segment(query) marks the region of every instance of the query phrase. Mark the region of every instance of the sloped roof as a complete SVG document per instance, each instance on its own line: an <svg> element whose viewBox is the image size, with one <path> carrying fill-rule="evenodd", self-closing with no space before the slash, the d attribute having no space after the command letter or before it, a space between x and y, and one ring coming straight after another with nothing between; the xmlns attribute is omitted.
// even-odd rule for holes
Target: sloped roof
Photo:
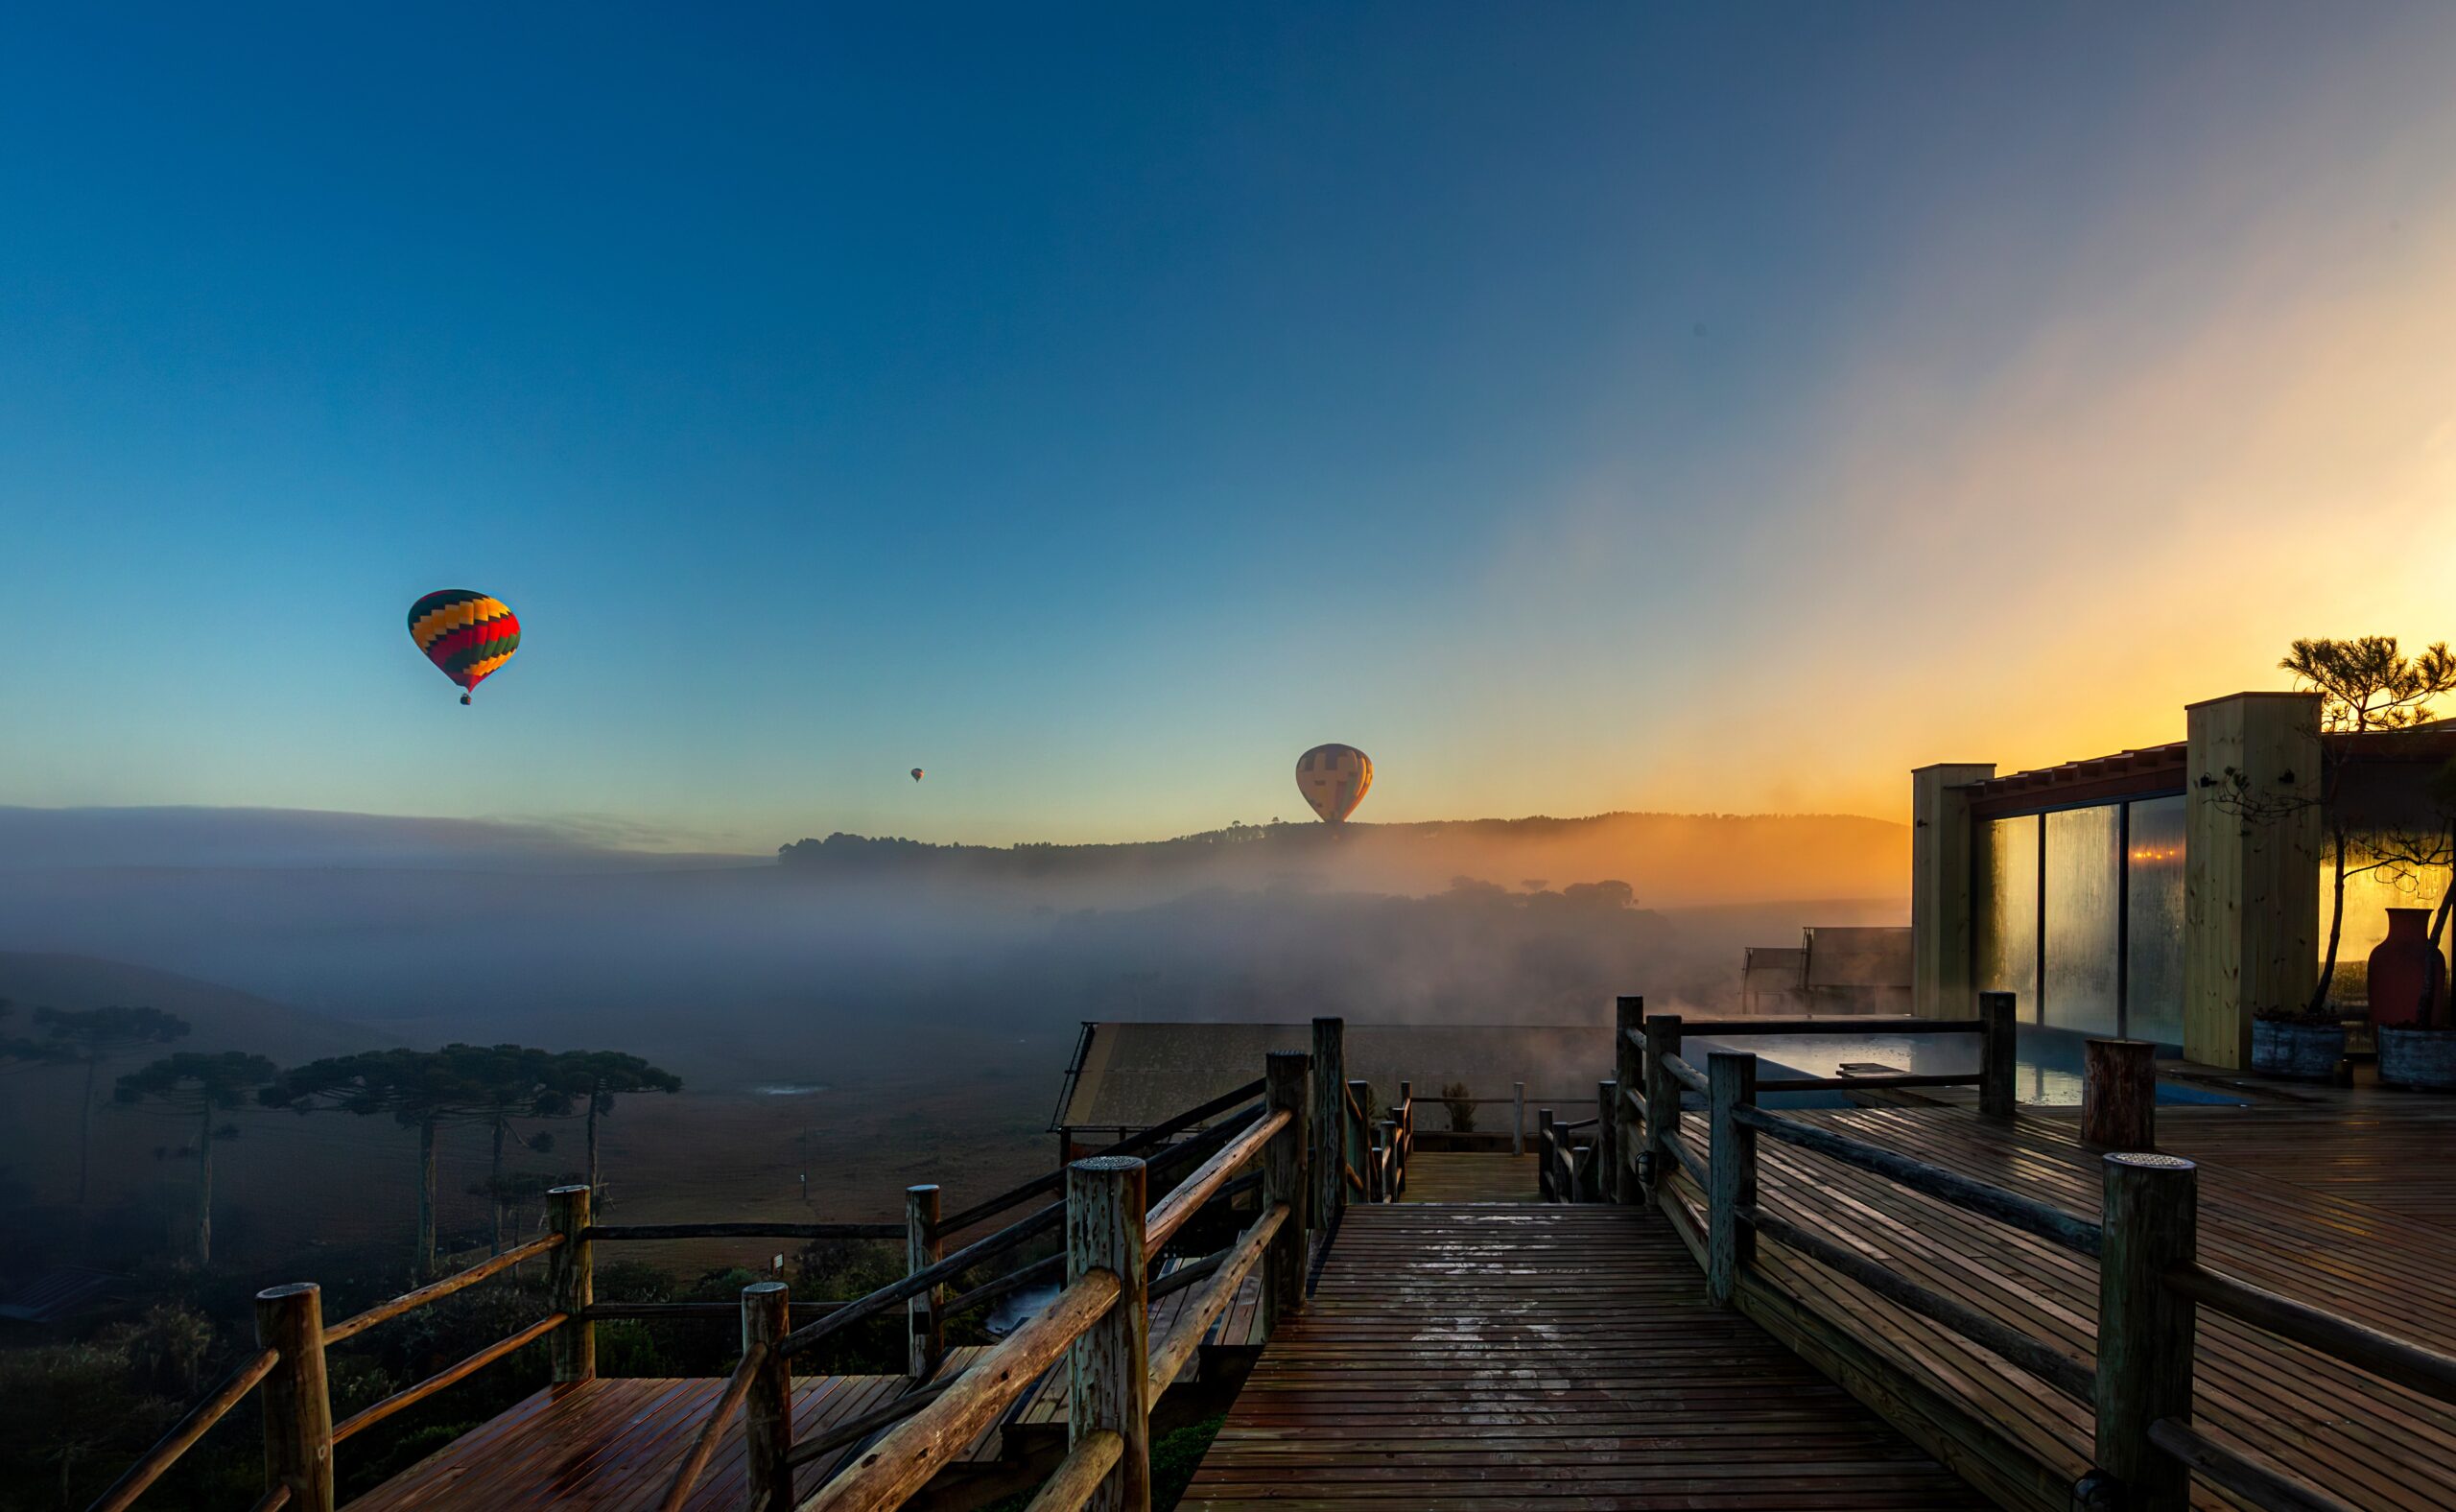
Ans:
<svg viewBox="0 0 2456 1512"><path fill-rule="evenodd" d="M38 1324L53 1323L102 1298L111 1284L120 1278L108 1272L83 1266L64 1266L26 1286L0 1302L0 1318Z"/></svg>
<svg viewBox="0 0 2456 1512"><path fill-rule="evenodd" d="M1311 1024L1160 1023L1113 1021L1089 1024L1078 1072L1052 1126L1143 1129L1261 1076L1269 1051L1311 1050ZM1592 1111L1597 1079L1613 1075L1610 1027L1389 1026L1348 1024L1343 1034L1348 1077L1368 1080L1384 1099L1405 1079L1420 1099L1433 1097L1446 1083L1464 1082L1473 1097L1507 1099L1517 1081L1525 1083L1528 1103Z"/></svg>

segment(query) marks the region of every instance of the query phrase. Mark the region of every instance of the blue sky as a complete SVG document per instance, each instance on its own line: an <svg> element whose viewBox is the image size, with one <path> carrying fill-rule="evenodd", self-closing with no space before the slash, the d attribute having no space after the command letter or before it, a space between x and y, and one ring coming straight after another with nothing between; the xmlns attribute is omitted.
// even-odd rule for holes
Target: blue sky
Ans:
<svg viewBox="0 0 2456 1512"><path fill-rule="evenodd" d="M2291 633L2445 634L2426 573L2321 573L2302 523L2323 514L2356 537L2453 526L2446 253L2456 247L2454 11L2169 6L2149 13L1906 6L1766 8L1392 6L637 10L70 8L0 27L0 804L209 803L619 821L687 843L754 848L838 827L947 839L1136 838L1294 814L1293 756L1328 739L1374 753L1380 819L1654 807L1897 810L1907 765L1971 757L2021 765L2172 737L2183 698L2260 684ZM464 711L403 632L406 603L443 585L493 592L522 615L525 647Z"/></svg>

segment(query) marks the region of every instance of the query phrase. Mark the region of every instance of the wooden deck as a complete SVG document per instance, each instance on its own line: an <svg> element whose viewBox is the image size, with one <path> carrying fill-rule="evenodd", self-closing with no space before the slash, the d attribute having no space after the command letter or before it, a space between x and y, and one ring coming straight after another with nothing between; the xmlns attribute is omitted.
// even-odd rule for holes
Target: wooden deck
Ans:
<svg viewBox="0 0 2456 1512"><path fill-rule="evenodd" d="M1536 1157L1486 1153L1416 1150L1407 1160L1405 1203L1509 1202L1520 1203L1535 1201L1538 1189Z"/></svg>
<svg viewBox="0 0 2456 1512"><path fill-rule="evenodd" d="M640 1512L655 1506L726 1382L721 1379L602 1378L542 1390L348 1504L353 1512L519 1512L534 1508L590 1509L594 1512ZM889 1404L909 1384L904 1376L796 1377L792 1436L797 1442ZM958 1463L980 1470L999 1465L1011 1457L1007 1432L1064 1428L1068 1384L1061 1366L1010 1413L971 1444ZM737 1512L745 1500L747 1469L743 1429L738 1415L686 1504L694 1512ZM1209 1346L1248 1346L1258 1341L1260 1282L1250 1278L1206 1336ZM1151 1305L1152 1337L1160 1337L1194 1294L1183 1289ZM807 1495L860 1445L798 1470L794 1484ZM949 1350L949 1369L959 1368L987 1351L980 1346ZM1179 1379L1190 1382L1201 1364L1199 1352Z"/></svg>
<svg viewBox="0 0 2456 1512"><path fill-rule="evenodd" d="M1311 1307L1266 1346L1180 1507L1189 1512L1339 1507L1491 1512L1513 1507L1829 1511L1984 1507L1963 1484L1738 1314L1709 1307L1695 1265L1662 1215L1610 1207L1411 1204L1349 1208ZM1509 1167L1507 1156L1457 1156Z"/></svg>
<svg viewBox="0 0 2456 1512"><path fill-rule="evenodd" d="M2161 1148L2200 1163L2200 1257L2204 1264L2440 1350L2456 1349L2455 1178L2444 1156L2456 1135L2456 1100L2381 1094L2240 1108L2167 1106L2159 1109ZM1806 1311L1805 1328L1784 1325L1785 1301L1741 1300L1786 1339L1841 1332L1843 1342L1807 1345L1829 1368L1892 1367L1909 1387L1888 1391L1887 1412L2010 1504L2059 1508L2089 1459L2092 1431L2089 1410L1991 1355L1770 1242L1759 1246L1759 1274ZM2216 1437L2284 1467L2365 1509L2456 1507L2456 1410L2204 1310L2199 1330L2197 1425ZM1919 1281L2088 1361L2094 1359L2095 1263L1776 1141L1759 1141L1759 1201L1797 1224L1843 1240ZM2006 1123L1960 1108L1886 1108L1797 1114L2094 1218L2100 1206L2099 1156L2080 1146L2071 1116L2027 1112ZM1690 1116L1683 1135L1703 1154L1703 1119ZM2195 1508L2233 1504L2202 1485ZM1698 1194L1683 1175L1676 1187L1692 1204Z"/></svg>

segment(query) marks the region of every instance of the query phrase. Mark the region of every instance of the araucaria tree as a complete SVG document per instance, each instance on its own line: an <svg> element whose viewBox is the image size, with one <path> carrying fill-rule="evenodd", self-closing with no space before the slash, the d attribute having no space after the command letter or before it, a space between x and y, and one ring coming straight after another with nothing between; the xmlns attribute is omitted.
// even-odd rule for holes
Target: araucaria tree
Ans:
<svg viewBox="0 0 2456 1512"><path fill-rule="evenodd" d="M83 1247L90 1190L90 1158L95 1079L102 1064L139 1047L174 1041L189 1033L189 1024L177 1016L150 1006L110 1006L74 1011L37 1006L32 1018L44 1034L45 1058L82 1064L85 1070L80 1106L80 1161L77 1192L78 1247Z"/></svg>
<svg viewBox="0 0 2456 1512"><path fill-rule="evenodd" d="M158 1103L174 1114L197 1119L198 1197L196 1247L199 1266L210 1265L212 1242L213 1152L218 1122L229 1112L252 1102L257 1092L275 1077L277 1068L266 1057L236 1051L217 1053L177 1052L119 1078L114 1095L120 1104ZM229 1124L225 1132L236 1135L236 1126Z"/></svg>
<svg viewBox="0 0 2456 1512"><path fill-rule="evenodd" d="M259 1095L265 1105L308 1112L330 1109L364 1116L386 1114L420 1134L415 1272L420 1278L434 1273L436 1248L437 1133L444 1124L486 1125L494 1135L488 1190L500 1193L503 1142L512 1118L559 1116L570 1111L570 1097L547 1080L550 1052L509 1045L487 1047L453 1044L435 1051L389 1050L333 1058L286 1071ZM498 1203L496 1239L500 1247L500 1207Z"/></svg>
<svg viewBox="0 0 2456 1512"><path fill-rule="evenodd" d="M2350 639L2297 639L2280 666L2322 696L2322 730L2334 734L2359 734L2406 728L2426 721L2433 700L2456 690L2456 654L2442 641L2410 657L2403 654L2395 636L2367 636ZM2321 801L2334 864L2329 926L2325 955L2307 1011L2316 1017L2326 1012L2341 940L2351 827L2340 796L2348 757L2328 753L2325 745Z"/></svg>
<svg viewBox="0 0 2456 1512"><path fill-rule="evenodd" d="M573 1051L555 1057L552 1074L557 1086L569 1096L579 1100L584 1111L586 1131L586 1181L592 1189L602 1188L599 1133L600 1118L612 1112L618 1095L645 1092L675 1093L681 1089L680 1078L632 1054L610 1051Z"/></svg>

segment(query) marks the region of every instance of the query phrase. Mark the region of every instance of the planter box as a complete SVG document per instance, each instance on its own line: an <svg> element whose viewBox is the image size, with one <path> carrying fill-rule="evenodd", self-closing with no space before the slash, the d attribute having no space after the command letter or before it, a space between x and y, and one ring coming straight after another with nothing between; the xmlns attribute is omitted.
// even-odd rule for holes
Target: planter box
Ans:
<svg viewBox="0 0 2456 1512"><path fill-rule="evenodd" d="M2456 1091L2456 1029L2420 1028L2382 1026L2377 1028L2379 1080L2384 1084L2427 1091Z"/></svg>
<svg viewBox="0 0 2456 1512"><path fill-rule="evenodd" d="M2346 1030L2342 1024L2255 1020L2253 1042L2253 1071L2261 1075L2299 1080L2330 1081L2346 1052Z"/></svg>

